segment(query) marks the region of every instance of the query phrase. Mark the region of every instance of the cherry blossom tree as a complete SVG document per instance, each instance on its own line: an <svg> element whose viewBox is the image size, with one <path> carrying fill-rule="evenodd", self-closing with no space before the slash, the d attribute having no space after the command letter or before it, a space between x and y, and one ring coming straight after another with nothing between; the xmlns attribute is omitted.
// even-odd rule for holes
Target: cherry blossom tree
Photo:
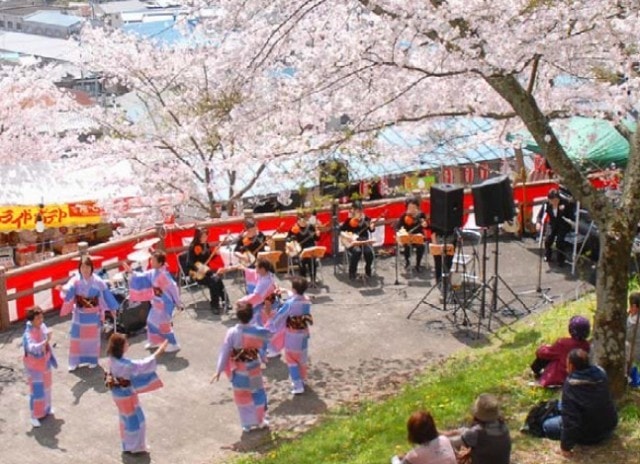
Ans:
<svg viewBox="0 0 640 464"><path fill-rule="evenodd" d="M359 143L389 125L406 125L449 116L488 117L501 121L501 131L527 129L568 188L591 212L600 231L601 258L598 263L597 302L594 331L594 359L610 373L613 393L620 395L625 385L625 330L629 256L640 214L640 162L637 133L624 129L621 119L632 113L638 89L639 35L637 27L640 6L633 0L394 0L257 0L250 2L221 0L218 5L227 12L212 20L212 28L243 31L245 46L242 73L259 75L261 70L294 69L292 78L280 82L277 109L267 114L255 113L255 117L281 121L283 127L291 128L294 118L308 130L306 136L324 138L328 119L338 114L349 115L350 143ZM584 115L610 119L630 141L631 153L625 172L622 197L615 201L591 186L585 174L570 160L549 123L552 119Z"/></svg>
<svg viewBox="0 0 640 464"><path fill-rule="evenodd" d="M20 164L31 161L45 161L58 160L61 156L73 154L81 145L78 136L90 128L90 119L82 117L83 110L69 91L57 87L51 77L55 67L51 66L38 66L36 62L32 65L0 67L0 148L0 158L5 166Z"/></svg>

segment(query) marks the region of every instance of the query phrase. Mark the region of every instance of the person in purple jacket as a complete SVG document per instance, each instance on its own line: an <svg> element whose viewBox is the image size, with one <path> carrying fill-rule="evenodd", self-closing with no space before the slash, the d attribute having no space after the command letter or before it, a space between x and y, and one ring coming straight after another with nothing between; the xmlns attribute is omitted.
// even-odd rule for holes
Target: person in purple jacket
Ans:
<svg viewBox="0 0 640 464"><path fill-rule="evenodd" d="M540 386L547 387L558 387L562 385L567 376L567 369L566 365L567 355L574 349L581 349L589 353L590 345L587 339L590 333L590 325L589 320L582 316L577 315L570 318L568 329L570 337L566 337L560 338L550 345L546 344L539 347L536 352L536 358L530 367Z"/></svg>

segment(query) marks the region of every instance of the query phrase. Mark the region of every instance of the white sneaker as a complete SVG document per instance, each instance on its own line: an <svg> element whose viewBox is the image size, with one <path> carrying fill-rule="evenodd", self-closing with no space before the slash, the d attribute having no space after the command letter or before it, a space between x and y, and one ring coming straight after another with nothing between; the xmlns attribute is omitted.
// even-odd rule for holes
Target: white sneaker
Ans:
<svg viewBox="0 0 640 464"><path fill-rule="evenodd" d="M169 345L165 350L166 353L176 352L180 350L181 349L180 345L176 344L177 345Z"/></svg>
<svg viewBox="0 0 640 464"><path fill-rule="evenodd" d="M99 365L95 364L91 363L93 364L88 364L88 366L87 367L91 369L93 369L97 367Z"/></svg>
<svg viewBox="0 0 640 464"><path fill-rule="evenodd" d="M33 418L30 420L32 427L36 428L41 426L40 420Z"/></svg>
<svg viewBox="0 0 640 464"><path fill-rule="evenodd" d="M68 367L68 371L70 372L75 371L78 367L78 365L69 365Z"/></svg>
<svg viewBox="0 0 640 464"><path fill-rule="evenodd" d="M279 357L281 354L278 352L267 350L266 357L268 358L272 358Z"/></svg>
<svg viewBox="0 0 640 464"><path fill-rule="evenodd" d="M48 411L48 415L54 415L55 413L54 408L50 408L49 413Z"/></svg>
<svg viewBox="0 0 640 464"><path fill-rule="evenodd" d="M242 426L242 429L243 433L249 433L251 431L251 427L249 426Z"/></svg>
<svg viewBox="0 0 640 464"><path fill-rule="evenodd" d="M259 429L263 429L268 428L270 424L268 419L266 417L258 427Z"/></svg>
<svg viewBox="0 0 640 464"><path fill-rule="evenodd" d="M291 394L295 395L299 395L304 393L305 390L304 387L297 387L299 388L294 388L291 390Z"/></svg>
<svg viewBox="0 0 640 464"><path fill-rule="evenodd" d="M157 348L157 345L154 345L148 342L144 345L144 349L153 349Z"/></svg>

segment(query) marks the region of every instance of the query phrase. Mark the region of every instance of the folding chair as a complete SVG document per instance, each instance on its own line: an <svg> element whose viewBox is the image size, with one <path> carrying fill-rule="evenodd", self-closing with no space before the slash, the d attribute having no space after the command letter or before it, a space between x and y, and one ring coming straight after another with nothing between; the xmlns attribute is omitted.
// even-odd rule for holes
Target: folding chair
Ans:
<svg viewBox="0 0 640 464"><path fill-rule="evenodd" d="M205 287L203 286L196 280L191 277L188 272L188 252L183 252L178 255L178 264L179 272L178 285L181 291L186 291L192 294L194 290L200 292L204 300L209 301Z"/></svg>

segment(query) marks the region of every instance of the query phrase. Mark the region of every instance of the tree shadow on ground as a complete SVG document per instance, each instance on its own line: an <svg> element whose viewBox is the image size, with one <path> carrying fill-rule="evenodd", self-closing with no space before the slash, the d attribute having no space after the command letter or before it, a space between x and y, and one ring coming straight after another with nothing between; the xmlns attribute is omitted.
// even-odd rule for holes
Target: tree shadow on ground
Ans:
<svg viewBox="0 0 640 464"><path fill-rule="evenodd" d="M530 330L519 332L517 333L512 341L502 343L500 348L519 348L528 345L532 344L537 341L541 338L541 334L538 330L530 329Z"/></svg>

